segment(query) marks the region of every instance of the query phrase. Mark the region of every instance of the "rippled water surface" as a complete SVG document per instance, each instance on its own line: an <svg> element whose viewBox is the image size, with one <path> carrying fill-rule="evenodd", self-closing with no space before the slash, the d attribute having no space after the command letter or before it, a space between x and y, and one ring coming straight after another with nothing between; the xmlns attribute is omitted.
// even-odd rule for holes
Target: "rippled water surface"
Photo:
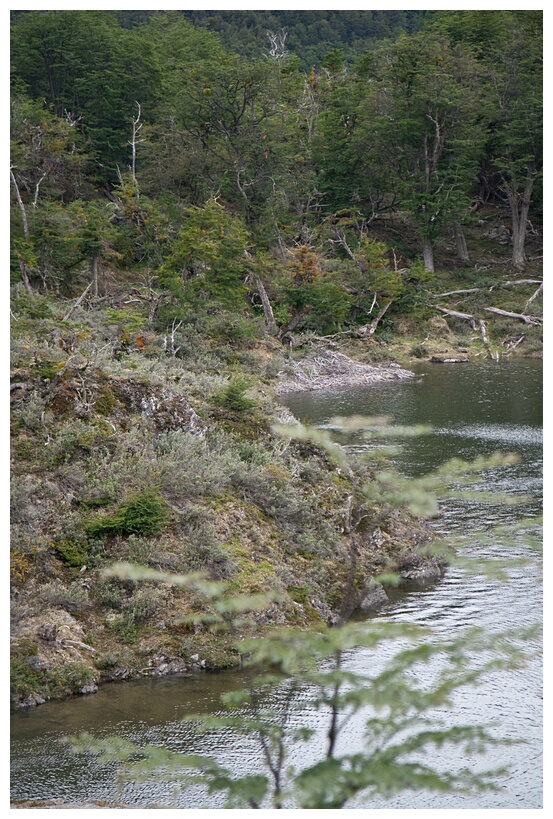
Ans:
<svg viewBox="0 0 553 819"><path fill-rule="evenodd" d="M541 622L541 561L523 532L514 542L469 536L477 527L487 528L541 515L542 402L541 362L530 361L500 364L420 365L413 380L331 392L288 395L286 403L301 421L329 427L333 417L357 414L388 415L399 425L432 424L433 434L405 441L400 455L394 456L397 468L409 476L427 472L452 456L468 459L498 451L519 453L520 463L485 474L484 488L519 499L519 504L490 503L477 497L447 501L434 525L440 532L466 535L468 553L478 556L484 554L500 563L519 557L526 560L510 567L508 582L450 568L442 581L424 588L398 590L378 617L430 625L443 637L477 624L491 631ZM104 686L96 696L47 704L12 716L12 798L121 799L138 807L176 803L180 807L218 807L219 803L196 789L177 797L161 782L135 783L117 792L115 768L75 756L57 739L86 730L100 736L116 734L144 743L162 744L184 752L208 753L237 771L259 771L259 750L254 739L233 737L230 733L199 737L180 719L185 713L218 711L220 692L242 686L241 673L201 674ZM499 792L459 796L407 792L388 801L358 799L350 807L403 808L541 808L542 804L542 674L538 643L528 645L537 655L522 669L498 673L476 689L457 693L454 711L443 716L452 723L493 723L496 735L525 741L524 745L499 746L479 761L482 768L507 765L510 772ZM293 753L291 761L299 766L316 757L325 723L325 715L310 708L307 692L299 698L294 723L318 728L311 743ZM383 648L377 657L362 650L347 654L348 666L360 671L383 662L391 648ZM341 749L362 748L363 722L351 723ZM443 754L443 766L453 768L466 762L454 750ZM282 691L275 690L269 703L278 711L284 708ZM352 440L348 445L362 449L364 442Z"/></svg>

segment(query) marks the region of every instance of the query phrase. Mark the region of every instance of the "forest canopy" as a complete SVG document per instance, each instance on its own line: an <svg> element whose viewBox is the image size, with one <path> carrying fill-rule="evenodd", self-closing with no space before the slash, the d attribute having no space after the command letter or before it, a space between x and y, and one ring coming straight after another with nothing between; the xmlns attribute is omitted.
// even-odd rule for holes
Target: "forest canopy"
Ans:
<svg viewBox="0 0 553 819"><path fill-rule="evenodd" d="M105 286L104 269L117 281L120 269L131 270L191 306L210 298L216 304L261 310L260 297L248 295L248 280L261 282L283 328L290 324L323 332L365 324L371 303L391 312L417 309L427 279L439 274L435 249L449 247L459 266L469 262L464 233L482 207L509 213L512 267L520 272L527 262L528 226L541 221L542 129L542 11L83 11L11 12L12 93L11 98L12 276L29 290L72 292L94 278L94 293Z"/></svg>

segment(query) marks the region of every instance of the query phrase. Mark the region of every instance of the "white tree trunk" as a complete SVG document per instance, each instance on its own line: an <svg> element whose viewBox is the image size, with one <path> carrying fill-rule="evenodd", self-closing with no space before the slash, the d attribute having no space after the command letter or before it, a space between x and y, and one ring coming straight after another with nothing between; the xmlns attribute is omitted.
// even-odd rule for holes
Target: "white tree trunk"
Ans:
<svg viewBox="0 0 553 819"><path fill-rule="evenodd" d="M433 245L431 241L426 237L423 241L423 257L425 270L428 272L434 272L434 260Z"/></svg>
<svg viewBox="0 0 553 819"><path fill-rule="evenodd" d="M15 190L16 196L22 219L24 238L26 243L28 244L30 240L29 228L25 206L22 200L18 184L12 169L10 167L10 175ZM23 259L19 258L19 263L22 280L25 288L28 293L32 293L33 291L30 283L26 264Z"/></svg>
<svg viewBox="0 0 553 819"><path fill-rule="evenodd" d="M95 252L92 257L91 263L92 283L93 296L96 298L98 297L98 275L99 253Z"/></svg>

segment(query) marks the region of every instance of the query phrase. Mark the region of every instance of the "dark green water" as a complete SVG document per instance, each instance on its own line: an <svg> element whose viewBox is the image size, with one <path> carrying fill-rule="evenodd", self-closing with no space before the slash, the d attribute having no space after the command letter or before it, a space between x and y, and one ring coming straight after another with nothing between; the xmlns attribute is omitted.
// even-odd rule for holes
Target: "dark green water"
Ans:
<svg viewBox="0 0 553 819"><path fill-rule="evenodd" d="M521 463L486 475L485 488L525 499L516 507L477 499L448 502L435 525L440 532L465 532L541 515L542 415L542 362L529 361L496 364L420 365L413 380L324 393L305 393L288 396L285 402L301 421L327 426L336 415L391 415L397 424L432 424L433 434L405 441L395 464L406 475L422 474L452 457L472 458L497 451L519 453ZM241 674L199 674L195 676L133 682L103 687L97 695L44 705L12 716L12 798L122 799L135 807L175 806L183 808L217 808L220 803L196 789L175 798L171 788L158 781L128 785L118 793L115 768L72 755L58 738L87 730L98 736L118 735L144 743L162 744L186 752L208 753L237 771L260 770L259 750L254 739L234 737L229 731L201 737L179 719L188 712L218 711L220 692L241 686ZM350 807L456 809L541 808L542 802L542 667L537 657L525 668L497 674L480 687L457 695L450 722L495 723L499 735L527 741L523 746L499 746L481 760L482 767L508 766L510 773L498 793L461 796L408 793L389 801L357 799ZM476 556L485 548L488 557L502 561L516 556L530 559L511 570L509 583L450 569L441 582L423 589L400 592L378 617L430 624L441 637L475 624L493 631L542 621L541 563L522 535L515 543L480 542L477 536L468 545ZM315 739L291 754L291 763L300 766L316 757L325 723L324 715L312 709L300 696L294 722L315 728ZM346 657L350 668L359 670L385 659L386 648L380 658L357 650ZM343 741L348 751L362 747L363 722L352 723ZM443 752L443 764L452 767L466 762L453 751ZM276 689L270 703L277 712L283 708L282 693ZM352 448L363 448L362 441L350 440Z"/></svg>

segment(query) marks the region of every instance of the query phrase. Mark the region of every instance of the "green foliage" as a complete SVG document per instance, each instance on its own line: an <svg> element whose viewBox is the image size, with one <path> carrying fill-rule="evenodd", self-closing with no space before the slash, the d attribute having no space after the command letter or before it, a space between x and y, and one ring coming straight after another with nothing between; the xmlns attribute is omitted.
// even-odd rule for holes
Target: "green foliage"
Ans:
<svg viewBox="0 0 553 819"><path fill-rule="evenodd" d="M412 355L416 358L420 359L424 358L428 356L428 351L423 344L416 344L411 348L410 353Z"/></svg>
<svg viewBox="0 0 553 819"><path fill-rule="evenodd" d="M23 80L35 98L44 99L48 108L63 123L66 117L76 125L82 120L82 128L97 155L94 171L101 179L114 174L116 163L126 162L133 109L137 97L145 107L152 106L159 81L158 71L150 42L137 32L121 30L112 11L63 11L31 12L17 16L12 27L12 62L18 77Z"/></svg>
<svg viewBox="0 0 553 819"><path fill-rule="evenodd" d="M122 12L85 11L18 12L12 18L12 169L19 194L12 188L12 277L36 287L67 291L81 287L90 275L104 287L128 281L118 266L131 267L146 282L157 284L194 309L246 307L245 280L255 266L252 250L271 255L275 271L269 286L278 323L285 324L307 306L298 328L325 334L338 331L371 306L350 290L350 281L330 274L323 264L322 278L296 282L284 289L278 281L283 258L314 246L340 209L355 210L356 236L345 230L351 248L366 235L393 236L398 250L410 257L409 233L416 232L430 270L432 250L449 240L451 227L468 221L471 199L509 204L514 220L526 225L525 202L539 215L541 186L541 12L500 11L384 12L146 12L127 29ZM399 293L406 284L390 268L386 276L375 276L373 291L392 294L395 312L416 313L421 301ZM324 255L350 259L339 218L324 239ZM283 20L290 21L284 52L267 57L267 32L280 32ZM139 102L141 117L131 157L132 132ZM298 70L297 47L306 72Z"/></svg>
<svg viewBox="0 0 553 819"><path fill-rule="evenodd" d="M248 243L248 234L240 219L232 215L213 199L203 207L192 207L186 210L184 222L172 247L172 251L160 271L160 282L173 291L192 298L193 303L207 296L219 300L226 306L236 306L240 304L245 294L243 279L246 261L245 254Z"/></svg>
<svg viewBox="0 0 553 819"><path fill-rule="evenodd" d="M86 521L85 528L89 537L99 537L119 534L123 536L136 535L150 535L159 534L169 521L169 515L166 505L160 497L153 491L144 491L128 499L112 514Z"/></svg>
<svg viewBox="0 0 553 819"><path fill-rule="evenodd" d="M56 553L63 561L66 565L72 568L81 568L87 564L88 549L81 543L66 539L53 541L53 546Z"/></svg>
<svg viewBox="0 0 553 819"><path fill-rule="evenodd" d="M247 397L246 393L251 387L250 381L241 376L237 376L231 380L227 386L214 396L213 401L215 404L226 408L234 412L241 413L252 408L256 404L253 400Z"/></svg>

